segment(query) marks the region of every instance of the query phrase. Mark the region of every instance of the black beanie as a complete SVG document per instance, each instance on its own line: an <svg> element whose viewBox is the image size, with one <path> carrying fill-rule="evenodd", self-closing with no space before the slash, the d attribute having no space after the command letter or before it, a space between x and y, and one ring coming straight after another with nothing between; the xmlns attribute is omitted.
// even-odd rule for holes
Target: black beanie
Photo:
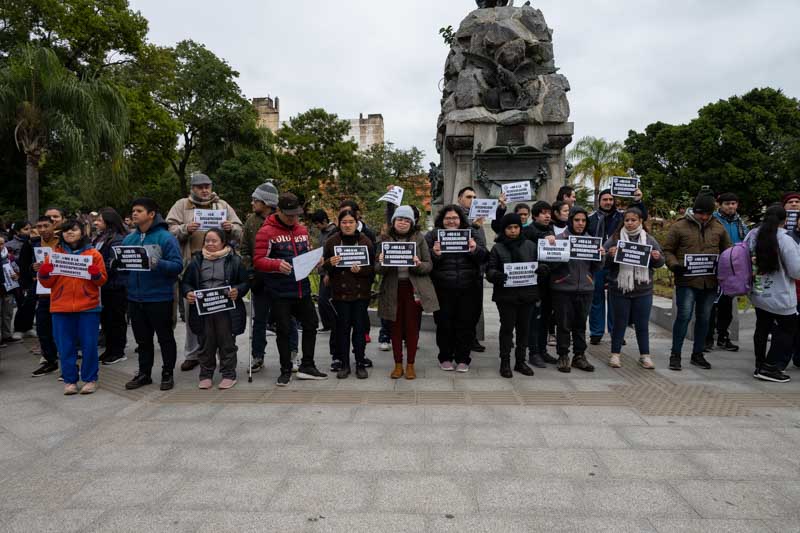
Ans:
<svg viewBox="0 0 800 533"><path fill-rule="evenodd" d="M706 214L712 214L716 208L716 203L714 198L712 195L705 193L701 193L696 197L693 208L693 213Z"/></svg>
<svg viewBox="0 0 800 533"><path fill-rule="evenodd" d="M521 218L518 214L514 213L509 213L504 215L500 222L501 232L505 233L505 229L510 225L514 225L515 224L522 228L522 223Z"/></svg>
<svg viewBox="0 0 800 533"><path fill-rule="evenodd" d="M726 192L721 194L720 194L717 199L717 200L720 204L724 202L728 202L733 201L738 202L739 200L738 196L734 193L730 192Z"/></svg>

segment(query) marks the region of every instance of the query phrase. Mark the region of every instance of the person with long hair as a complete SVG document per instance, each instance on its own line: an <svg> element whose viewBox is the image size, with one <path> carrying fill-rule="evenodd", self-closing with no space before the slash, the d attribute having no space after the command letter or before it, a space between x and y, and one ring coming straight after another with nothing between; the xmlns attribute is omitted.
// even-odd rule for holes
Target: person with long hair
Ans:
<svg viewBox="0 0 800 533"><path fill-rule="evenodd" d="M392 322L391 329L391 342L395 365L390 375L391 379L398 379L404 376L409 380L416 379L415 362L422 311L435 312L440 310L435 290L429 276L433 266L427 244L415 222L414 212L410 206L402 205L397 208L392 216L391 225L387 232L381 236L380 242L412 242L416 244L416 253L413 267L392 267L383 265L383 252L379 253L376 266L377 273L382 274L381 289L378 312L381 318ZM404 371L403 364L403 340L406 347L406 366Z"/></svg>
<svg viewBox="0 0 800 533"><path fill-rule="evenodd" d="M101 289L101 300L103 304L100 318L102 330L105 336L105 351L99 358L102 364L109 365L126 360L125 351L127 336L127 294L125 277L119 274L113 264L116 258L113 248L121 245L127 233L121 217L113 208L107 207L99 210L98 215L94 220L94 224L97 234L93 242L95 249L99 251L103 257L108 275L108 281Z"/></svg>
<svg viewBox="0 0 800 533"><path fill-rule="evenodd" d="M634 326L640 355L639 364L646 369L655 369L654 364L650 355L649 338L649 323L653 299L653 290L654 270L664 266L665 260L658 241L644 229L642 213L636 208L628 208L623 215L623 223L604 245L606 252L606 268L608 272L609 294L614 314L614 324L611 341L611 352L608 364L613 368L621 368L620 356L626 327L632 321ZM619 241L630 242L652 246L650 262L648 267L641 267L614 262Z"/></svg>
<svg viewBox="0 0 800 533"><path fill-rule="evenodd" d="M489 257L485 245L475 230L471 228L466 215L457 205L452 204L441 208L435 220L434 229L427 233L425 238L432 255L433 269L430 275L435 288L440 308L434 315L436 326L436 341L439 352L438 357L440 368L445 371L467 372L471 361L470 350L474 334L474 315L480 312L472 293L479 284L481 277L481 268ZM470 234L468 250L462 253L443 253L439 239L439 230L468 230Z"/></svg>
<svg viewBox="0 0 800 533"><path fill-rule="evenodd" d="M365 319L371 295L371 286L374 273L374 246L367 236L357 230L358 221L353 210L345 209L338 214L338 232L334 232L327 238L324 246L325 272L324 284L329 288L335 312L335 330L330 333L334 339L336 360L340 362L336 377L343 380L351 374L350 355L350 341L352 337L355 360L355 374L358 379L364 379L368 377L365 355L367 323ZM342 257L335 254L336 246L362 246L366 247L370 265L355 265L348 267L339 267Z"/></svg>
<svg viewBox="0 0 800 533"><path fill-rule="evenodd" d="M194 253L183 278L182 292L186 301L190 304L188 325L199 337L202 333L202 344L199 356L200 364L199 388L206 390L212 387L213 374L217 366L217 354L219 354L219 368L222 379L218 386L219 390L231 389L237 383L237 353L236 336L245 333L247 318L243 300L249 289L248 273L242 262L241 257L234 253L228 243L226 232L217 228L211 228L205 233L202 251ZM203 289L213 289L228 287L228 297L234 301L234 309L200 316L196 305L198 298L196 291Z"/></svg>
<svg viewBox="0 0 800 533"><path fill-rule="evenodd" d="M97 351L101 308L100 289L107 281L106 267L102 255L92 247L83 225L77 219L69 219L60 227L60 242L54 252L71 255L92 257L87 270L88 279L55 274L53 265L48 255L38 270L38 280L45 287L51 290L50 309L52 316L53 336L58 347L65 395L73 395L78 393L77 349L80 344L82 355L79 378L84 382L79 394L90 394L96 391L99 364Z"/></svg>
<svg viewBox="0 0 800 533"><path fill-rule="evenodd" d="M552 204L552 220L553 230L556 236L562 234L567 228L569 220L569 216L571 208L569 204L563 201L557 201Z"/></svg>
<svg viewBox="0 0 800 533"><path fill-rule="evenodd" d="M797 299L794 280L800 278L800 246L793 240L784 227L787 215L782 205L774 204L767 209L761 224L747 235L746 239L753 257L754 282L750 298L756 310L756 325L753 339L754 343L755 365L754 377L759 380L782 383L790 381L790 377L783 372L791 358L794 337L797 326ZM767 342L771 333L771 343L767 353Z"/></svg>

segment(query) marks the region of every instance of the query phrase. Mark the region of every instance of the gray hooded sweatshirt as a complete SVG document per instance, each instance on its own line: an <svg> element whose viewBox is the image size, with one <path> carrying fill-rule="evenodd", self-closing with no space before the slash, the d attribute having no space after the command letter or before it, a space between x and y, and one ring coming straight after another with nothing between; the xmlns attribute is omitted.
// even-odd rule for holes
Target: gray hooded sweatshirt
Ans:
<svg viewBox="0 0 800 533"><path fill-rule="evenodd" d="M780 253L779 267L777 271L767 274L758 274L753 289L750 294L750 299L755 307L778 315L794 315L797 311L797 296L794 280L800 278L800 247L792 238L784 228L779 228L777 235ZM755 253L756 238L759 229L757 228L748 233L745 240L749 247L751 254Z"/></svg>

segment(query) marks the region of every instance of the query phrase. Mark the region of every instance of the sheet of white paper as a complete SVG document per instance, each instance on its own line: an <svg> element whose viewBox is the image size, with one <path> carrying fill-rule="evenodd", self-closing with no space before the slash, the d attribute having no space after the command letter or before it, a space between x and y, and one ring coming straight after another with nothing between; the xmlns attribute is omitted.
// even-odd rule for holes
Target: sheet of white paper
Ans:
<svg viewBox="0 0 800 533"><path fill-rule="evenodd" d="M294 257L292 262L293 270L296 281L300 281L308 277L317 265L322 257L324 249L320 247L298 256Z"/></svg>
<svg viewBox="0 0 800 533"><path fill-rule="evenodd" d="M506 201L510 203L515 202L519 202L530 201L532 198L532 194L530 181L524 181L522 182L504 183L501 187L502 192L506 194Z"/></svg>
<svg viewBox="0 0 800 533"><path fill-rule="evenodd" d="M389 191L380 198L379 198L378 202L385 201L393 204L399 206L402 204L402 200L404 195L404 188L397 186L393 186Z"/></svg>
<svg viewBox="0 0 800 533"><path fill-rule="evenodd" d="M498 203L499 203L497 199L474 199L469 213L469 218L472 220L476 220L479 218L484 218L487 220L495 220Z"/></svg>

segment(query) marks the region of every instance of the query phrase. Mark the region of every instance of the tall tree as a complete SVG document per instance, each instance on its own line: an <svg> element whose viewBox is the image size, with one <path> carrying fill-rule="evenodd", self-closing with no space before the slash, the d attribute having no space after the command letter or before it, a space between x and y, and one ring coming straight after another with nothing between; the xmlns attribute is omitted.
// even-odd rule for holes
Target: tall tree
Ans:
<svg viewBox="0 0 800 533"><path fill-rule="evenodd" d="M54 52L46 48L28 45L12 55L0 72L0 121L12 127L17 147L26 155L27 216L33 221L39 212L39 168L43 155L56 143L66 162L76 166L99 157L112 161L115 171L119 169L128 126L127 109L122 98L112 86L98 79L80 79L63 66Z"/></svg>
<svg viewBox="0 0 800 533"><path fill-rule="evenodd" d="M622 143L615 141L610 142L604 139L591 136L587 136L580 139L568 154L568 159L574 163L572 175L578 178L591 177L594 189L594 205L597 209L600 190L604 180L613 175L625 175L631 158L624 151Z"/></svg>

